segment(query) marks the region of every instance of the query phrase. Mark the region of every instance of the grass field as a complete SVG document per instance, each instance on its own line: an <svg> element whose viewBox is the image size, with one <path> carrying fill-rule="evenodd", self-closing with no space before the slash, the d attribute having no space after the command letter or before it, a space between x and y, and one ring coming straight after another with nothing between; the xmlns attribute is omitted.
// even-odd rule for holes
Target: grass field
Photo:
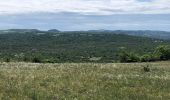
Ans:
<svg viewBox="0 0 170 100"><path fill-rule="evenodd" d="M74 63L56 64L44 64L22 63L0 63L0 100L170 100L170 62L159 62L157 63L151 63L145 64L147 63L119 64L120 63L114 64L115 63L104 64L82 63L78 64ZM146 72L143 70L143 66L147 66L148 64L150 68L150 72Z"/></svg>

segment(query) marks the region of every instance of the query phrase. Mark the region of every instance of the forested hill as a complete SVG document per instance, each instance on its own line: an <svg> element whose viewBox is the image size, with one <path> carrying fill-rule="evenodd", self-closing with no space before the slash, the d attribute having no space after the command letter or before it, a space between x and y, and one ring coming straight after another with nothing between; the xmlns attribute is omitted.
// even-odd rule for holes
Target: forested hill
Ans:
<svg viewBox="0 0 170 100"><path fill-rule="evenodd" d="M118 30L120 31L113 31L118 34L123 34L135 36L139 36L153 38L161 39L170 40L170 32L162 31L148 31L150 30L142 31L124 31Z"/></svg>
<svg viewBox="0 0 170 100"><path fill-rule="evenodd" d="M25 60L29 60L33 58L34 57L36 57L40 59L45 62L51 61L56 62L112 62L116 59L116 55L120 48L126 48L127 51L131 51L136 52L140 54L142 54L146 52L152 52L154 47L155 47L161 44L168 44L169 46L169 42L164 40L154 39L149 38L132 36L121 34L117 34L101 32L60 32L57 30L52 30L47 32L34 30L28 30L25 32L14 32L17 30L13 30L10 32L6 31L6 33L0 34L0 51L1 61L5 58L9 58L12 60L20 60L18 61Z"/></svg>
<svg viewBox="0 0 170 100"><path fill-rule="evenodd" d="M102 32L106 33L121 34L129 35L134 36L139 36L153 38L159 39L170 40L170 32L162 31L157 31L143 30L139 30L133 31L135 30L131 31L133 30L117 30L113 31L109 30L89 30L89 32L93 32L104 33Z"/></svg>
<svg viewBox="0 0 170 100"><path fill-rule="evenodd" d="M109 30L90 30L86 31L71 31L66 33L70 33L74 32L78 33L76 32L95 33L103 33L101 34L106 33L119 34L123 34L127 35L136 36L146 37L159 39L170 40L170 32L162 31L158 31L142 30L135 30L137 31L131 30L113 30L115 31ZM0 30L1 35L2 34L7 33L30 33L28 32L37 33L52 33L63 32L56 29L51 29L47 31L43 31L35 29L10 29L8 30Z"/></svg>

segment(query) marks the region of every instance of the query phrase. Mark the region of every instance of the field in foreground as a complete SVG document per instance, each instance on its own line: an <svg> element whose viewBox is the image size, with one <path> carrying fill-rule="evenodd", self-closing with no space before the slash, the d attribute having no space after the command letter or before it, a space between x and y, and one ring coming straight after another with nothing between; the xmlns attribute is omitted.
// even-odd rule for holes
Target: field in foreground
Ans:
<svg viewBox="0 0 170 100"><path fill-rule="evenodd" d="M143 67L148 64L144 63L139 64L137 63L129 64L112 64L114 63L106 64L101 64L83 63L77 64L73 63L57 64L44 64L22 63L0 63L0 100L64 100L123 100L170 100L170 62L161 62L157 63L149 63L151 71L149 72L144 72Z"/></svg>

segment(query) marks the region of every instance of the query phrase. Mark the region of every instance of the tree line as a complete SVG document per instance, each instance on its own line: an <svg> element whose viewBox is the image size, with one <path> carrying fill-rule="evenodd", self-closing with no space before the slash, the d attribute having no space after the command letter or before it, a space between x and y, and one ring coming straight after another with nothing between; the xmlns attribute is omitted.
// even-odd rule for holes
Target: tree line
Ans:
<svg viewBox="0 0 170 100"><path fill-rule="evenodd" d="M170 47L167 45L161 45L157 47L151 52L141 53L139 51L135 52L132 52L123 47L119 49L117 53L116 54L116 60L113 56L111 59L112 59L112 62L130 63L133 62L146 62L163 61L170 60ZM103 56L96 58L100 60L91 60L90 61L91 57L85 57L79 60L78 61L76 57L74 58L65 55L61 55L57 57L41 56L36 56L35 54L25 55L21 53L22 54L16 55L15 54L15 59L13 56L9 56L3 57L3 61L8 62L24 62L41 63L56 63L73 62L99 62L106 63L107 61ZM38 53L37 55L39 55ZM2 59L1 60L2 62Z"/></svg>
<svg viewBox="0 0 170 100"><path fill-rule="evenodd" d="M142 55L140 55L136 53L132 52L128 52L125 48L122 48L120 49L118 55L117 53L118 59L118 61L123 63L130 62L146 62L161 61L170 60L170 47L166 45L161 45L157 47L155 47L153 52L149 52Z"/></svg>

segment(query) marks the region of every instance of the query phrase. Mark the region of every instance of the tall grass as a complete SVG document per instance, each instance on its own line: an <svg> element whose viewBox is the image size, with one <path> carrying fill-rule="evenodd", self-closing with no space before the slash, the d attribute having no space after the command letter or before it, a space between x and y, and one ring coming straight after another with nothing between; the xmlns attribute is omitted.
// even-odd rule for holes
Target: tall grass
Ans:
<svg viewBox="0 0 170 100"><path fill-rule="evenodd" d="M77 64L73 63L53 64L43 64L21 63L0 63L0 99L3 100L162 100L170 100L170 62L166 62L162 63L149 63L150 72L145 72L142 66L149 65L144 63L138 64L139 63L127 64L116 64L112 63L108 64L103 64L83 63Z"/></svg>

